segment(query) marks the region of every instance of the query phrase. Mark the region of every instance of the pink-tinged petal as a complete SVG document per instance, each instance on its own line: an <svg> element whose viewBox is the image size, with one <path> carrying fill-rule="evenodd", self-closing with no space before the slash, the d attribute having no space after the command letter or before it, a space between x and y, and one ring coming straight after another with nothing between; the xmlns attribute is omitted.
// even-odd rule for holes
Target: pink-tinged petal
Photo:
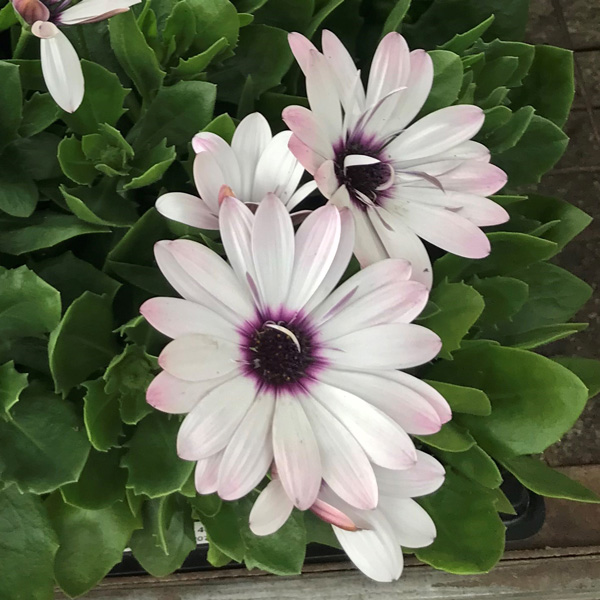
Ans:
<svg viewBox="0 0 600 600"><path fill-rule="evenodd" d="M192 144L196 153L207 152L211 154L217 163L223 176L224 184L233 189L235 193L240 193L241 183L241 175L237 157L232 148L219 136L211 132L200 132L193 137Z"/></svg>
<svg viewBox="0 0 600 600"><path fill-rule="evenodd" d="M406 226L398 215L385 212L386 223L391 227L391 231L378 219L373 220L374 229L385 249L386 255L395 258L403 258L411 264L411 279L423 283L427 288L431 289L433 279L431 262L426 249L420 238Z"/></svg>
<svg viewBox="0 0 600 600"><path fill-rule="evenodd" d="M445 190L461 192L483 196L489 196L499 191L507 183L507 177L506 173L494 165L488 163L476 161L466 163L439 177Z"/></svg>
<svg viewBox="0 0 600 600"><path fill-rule="evenodd" d="M239 357L239 350L238 345L229 341L213 336L197 334L193 334L173 340L163 350L158 358L159 365L173 376L188 381L200 381L224 376L237 369L237 361Z"/></svg>
<svg viewBox="0 0 600 600"><path fill-rule="evenodd" d="M197 462L195 470L195 487L199 494L211 494L217 491L219 469L223 455L222 451L214 454Z"/></svg>
<svg viewBox="0 0 600 600"><path fill-rule="evenodd" d="M326 198L330 198L333 196L340 186L335 170L335 163L331 160L323 162L314 175L315 181L320 191Z"/></svg>
<svg viewBox="0 0 600 600"><path fill-rule="evenodd" d="M432 493L441 487L445 478L445 471L443 466L433 457L417 449L417 463L409 469L403 470L390 470L375 466L374 467L381 496L403 498L419 497Z"/></svg>
<svg viewBox="0 0 600 600"><path fill-rule="evenodd" d="M272 420L275 403L275 399L272 393L259 393L226 447L220 467L218 479L218 495L225 500L235 500L249 493L263 479L273 460L273 449L271 437Z"/></svg>
<svg viewBox="0 0 600 600"><path fill-rule="evenodd" d="M346 514L329 504L319 499L317 499L310 509L315 515L325 522L347 531L357 531L357 526Z"/></svg>
<svg viewBox="0 0 600 600"><path fill-rule="evenodd" d="M377 507L378 497L377 484L370 461L362 448L356 439L340 421L320 403L310 398L303 398L303 407L308 417L316 437L320 453L324 480L338 496L356 508L369 510Z"/></svg>
<svg viewBox="0 0 600 600"><path fill-rule="evenodd" d="M165 194L159 197L156 202L156 208L160 214L169 219L202 229L215 230L219 228L219 223L218 219L210 210L201 198L185 193L174 192Z"/></svg>
<svg viewBox="0 0 600 600"><path fill-rule="evenodd" d="M317 189L317 184L314 180L306 183L300 186L292 195L286 203L286 208L291 211L310 194ZM291 216L294 217L298 215L298 212ZM305 213L308 211L299 211Z"/></svg>
<svg viewBox="0 0 600 600"><path fill-rule="evenodd" d="M170 275L178 276L180 274L167 266L167 272L163 269L162 260L158 258L163 248L174 260L187 277L187 282L195 283L194 291L199 287L203 292L194 297L189 297L182 293L185 298L199 303L212 309L229 320L233 320L236 324L242 319L251 318L254 314L254 308L249 297L238 281L231 267L216 253L205 246L190 240L176 240L168 242L158 242L155 246L155 254L161 270L174 287L179 290L170 279Z"/></svg>
<svg viewBox="0 0 600 600"><path fill-rule="evenodd" d="M306 510L313 504L317 497L321 483L322 471L320 454L315 436L309 421L302 407L303 398L281 393L277 399L273 423L273 436L274 458L278 473L285 491L295 506L301 510Z"/></svg>
<svg viewBox="0 0 600 600"><path fill-rule="evenodd" d="M340 235L339 242L335 256L329 269L318 288L313 294L305 306L305 311L309 313L318 306L327 298L337 285L342 276L346 270L351 258L354 245L354 221L351 212L347 209L340 210Z"/></svg>
<svg viewBox="0 0 600 600"><path fill-rule="evenodd" d="M315 153L322 157L325 160L334 158L334 154L332 143L323 129L321 124L316 120L314 113L304 107L298 106L287 106L282 113L282 118L294 135L290 141L296 137ZM308 161L298 153L294 147L290 146L290 149L303 165L307 165Z"/></svg>
<svg viewBox="0 0 600 600"><path fill-rule="evenodd" d="M403 556L400 546L393 537L391 525L380 511L374 511L369 517L372 529L368 529L354 532L346 531L334 526L333 530L344 551L359 570L372 579L379 582L390 582L398 579L401 575L403 567Z"/></svg>
<svg viewBox="0 0 600 600"><path fill-rule="evenodd" d="M408 78L405 83L406 88L402 94L402 100L398 105L396 110L391 117L387 125L386 131L391 132L397 132L403 130L417 115L420 111L428 97L433 83L433 64L430 56L423 50L419 49L410 53L410 73Z"/></svg>
<svg viewBox="0 0 600 600"><path fill-rule="evenodd" d="M379 44L372 62L367 89L367 105L372 106L393 90L405 85L409 75L410 63L410 58L408 46L402 36L395 31L386 35Z"/></svg>
<svg viewBox="0 0 600 600"><path fill-rule="evenodd" d="M71 43L63 33L53 23L37 21L32 27L32 33L41 39L40 46L42 71L47 88L55 102L66 112L73 113L80 106L84 96L84 79L79 59L75 50Z"/></svg>
<svg viewBox="0 0 600 600"><path fill-rule="evenodd" d="M177 441L177 451L179 456L186 460L197 460L209 457L225 448L248 410L252 404L256 394L254 383L244 376L239 376L226 382L214 389L202 399L185 418L179 430Z"/></svg>
<svg viewBox="0 0 600 600"><path fill-rule="evenodd" d="M412 548L420 548L428 546L435 540L436 534L436 528L434 522L426 511L416 502L409 498L388 498L381 502L380 510L385 516L391 525L393 530L394 536L400 545Z"/></svg>
<svg viewBox="0 0 600 600"><path fill-rule="evenodd" d="M312 313L313 319L321 325L341 312L344 308L352 303L371 296L379 290L397 281L400 285L408 280L411 274L411 267L407 261L399 259L385 259L363 269L347 280L328 296Z"/></svg>
<svg viewBox="0 0 600 600"><path fill-rule="evenodd" d="M360 372L326 370L319 374L320 380L328 384L354 394L376 407L400 425L402 429L408 433L418 435L428 435L438 432L442 425L442 420L428 400L413 390L403 385L395 376L396 371L390 371L375 373L366 373Z"/></svg>
<svg viewBox="0 0 600 600"><path fill-rule="evenodd" d="M441 348L441 341L435 333L419 325L400 323L378 325L348 334L330 341L320 354L329 361L333 368L355 370L372 370L405 369L423 364L435 358Z"/></svg>
<svg viewBox="0 0 600 600"><path fill-rule="evenodd" d="M491 249L490 243L486 235L474 224L451 210L410 203L404 208L406 223L418 236L435 245L451 253L468 258L478 259L483 258L489 254Z"/></svg>
<svg viewBox="0 0 600 600"><path fill-rule="evenodd" d="M372 462L383 467L394 469L405 469L414 465L417 459L416 452L413 442L400 426L382 412L357 396L334 386L320 382L311 389L312 396L317 400L343 424L356 439Z"/></svg>
<svg viewBox="0 0 600 600"><path fill-rule="evenodd" d="M438 110L424 117L412 125L390 144L387 149L391 155L402 160L415 160L443 152L470 139L478 132L482 125L485 117L481 108L470 105L455 105Z"/></svg>
<svg viewBox="0 0 600 600"><path fill-rule="evenodd" d="M223 185L227 185L224 175L215 157L212 153L203 151L197 154L194 160L193 167L193 173L195 184L200 196L210 210L214 214L218 214L219 208L219 193Z"/></svg>
<svg viewBox="0 0 600 600"><path fill-rule="evenodd" d="M263 152L257 164L251 198L258 203L269 193L274 193L285 205L296 189L305 170L288 148L288 143L292 133L288 131L283 131L274 136Z"/></svg>
<svg viewBox="0 0 600 600"><path fill-rule="evenodd" d="M292 52L305 76L307 75L309 68L309 64L311 51L318 51L309 39L297 32L293 32L288 35L288 42L292 51Z"/></svg>
<svg viewBox="0 0 600 600"><path fill-rule="evenodd" d="M287 297L292 275L294 262L294 249L295 243L293 226L288 212L284 205L276 196L270 194L260 203L255 216L251 241L258 287L264 307L269 307L275 310L281 306Z"/></svg>
<svg viewBox="0 0 600 600"><path fill-rule="evenodd" d="M379 220L375 214L373 219L371 219L368 211L364 211L358 208L351 208L355 221L356 237L354 253L362 268L382 260L389 257L389 255L384 246L374 226L373 221L377 222Z"/></svg>
<svg viewBox="0 0 600 600"><path fill-rule="evenodd" d="M129 10L130 7L142 1L140 0L83 0L75 5L70 7L60 14L60 23L64 25L74 25L78 24L91 23L106 19L115 14Z"/></svg>
<svg viewBox="0 0 600 600"><path fill-rule="evenodd" d="M27 24L32 25L38 21L45 22L49 20L50 14L48 7L39 0L12 0L12 3L15 10L23 19Z"/></svg>
<svg viewBox="0 0 600 600"><path fill-rule="evenodd" d="M270 535L280 529L288 519L294 506L292 502L288 497L279 479L273 479L262 491L254 504L249 517L249 526L251 531L256 535L261 536Z"/></svg>
<svg viewBox="0 0 600 600"><path fill-rule="evenodd" d="M394 379L406 387L411 389L424 398L425 398L438 414L442 423L448 422L452 417L451 409L448 403L439 392L427 383L407 373L398 371L394 373Z"/></svg>
<svg viewBox="0 0 600 600"><path fill-rule="evenodd" d="M504 223L510 219L510 215L503 207L489 199L480 196L469 194L464 194L453 192L447 194L452 196L454 201L461 204L457 214L467 219L479 227L496 225Z"/></svg>
<svg viewBox="0 0 600 600"><path fill-rule="evenodd" d="M303 142L296 135L292 135L288 143L288 147L289 149L300 163L311 175L315 174L319 167L325 159L324 157L317 153L310 147Z"/></svg>
<svg viewBox="0 0 600 600"><path fill-rule="evenodd" d="M145 302L140 308L140 312L153 327L171 339L193 334L202 334L221 338L234 343L240 338L232 324L213 311L201 305L183 299L164 297L156 297Z"/></svg>
<svg viewBox="0 0 600 600"><path fill-rule="evenodd" d="M163 412L173 414L185 414L191 411L204 396L217 387L228 380L230 376L196 382L185 381L177 378L162 370L151 382L146 393L146 400L153 407Z"/></svg>
<svg viewBox="0 0 600 600"><path fill-rule="evenodd" d="M334 260L338 250L341 232L341 223L340 214L337 208L331 205L327 205L318 209L306 218L296 234L296 246L292 279L286 305L289 310L296 311L301 309L308 301L318 288L327 274Z"/></svg>

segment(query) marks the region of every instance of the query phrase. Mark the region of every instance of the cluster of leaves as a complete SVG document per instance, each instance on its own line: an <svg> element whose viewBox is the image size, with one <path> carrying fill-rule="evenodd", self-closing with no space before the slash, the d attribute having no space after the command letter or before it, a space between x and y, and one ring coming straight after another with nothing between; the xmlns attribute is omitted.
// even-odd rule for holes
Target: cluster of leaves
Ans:
<svg viewBox="0 0 600 600"><path fill-rule="evenodd" d="M152 295L173 295L153 262L152 245L158 240L187 236L220 251L218 236L167 222L151 207L161 191L190 191L190 137L199 130L210 130L230 141L236 119L259 109L280 129L280 112L288 104L307 103L287 42L287 31L300 31L313 38L324 25L337 32L361 63L367 64L381 35L401 28L412 46L429 49L435 66L434 88L423 113L455 103L476 103L486 110L486 122L478 138L492 150L493 161L508 172L512 188L535 182L560 158L568 140L561 130L573 96L572 61L566 50L521 43L527 12L526 0L355 0L150 0L107 22L65 29L82 59L87 95L75 114L60 112L44 88L36 39L22 30L7 0L0 10L0 417L0 597L50 599L55 580L70 597L87 592L117 563L128 545L144 568L158 577L176 570L195 545L193 519L201 520L209 534L209 561L217 567L233 560L281 574L299 573L309 541L335 545L330 529L310 514L294 513L278 534L257 539L246 525L252 498L226 503L213 496L196 496L191 464L177 459L174 440L181 419L154 411L145 403L144 390L157 371L156 356L166 341L138 315L139 304ZM445 255L435 263L436 284L422 322L443 338L442 357L422 373L450 401L456 417L437 434L419 440L448 467L447 482L439 492L422 500L439 528L436 543L417 552L420 559L449 572L471 573L489 570L502 554L505 530L497 513L512 510L499 488L503 479L498 464L539 494L596 502L593 494L532 458L567 432L591 395L600 389L597 362L580 358L547 359L531 350L584 328L568 321L591 294L589 286L548 261L588 224L589 217L564 201L536 196L505 195L495 198L511 212L511 222L490 233L493 249L489 258L476 262Z"/></svg>

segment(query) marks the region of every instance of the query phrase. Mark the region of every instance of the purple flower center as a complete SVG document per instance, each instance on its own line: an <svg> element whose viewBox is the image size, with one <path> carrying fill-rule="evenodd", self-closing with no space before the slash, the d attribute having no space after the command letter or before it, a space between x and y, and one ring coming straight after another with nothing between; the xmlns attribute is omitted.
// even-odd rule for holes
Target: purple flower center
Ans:
<svg viewBox="0 0 600 600"><path fill-rule="evenodd" d="M248 371L252 372L265 384L278 387L296 383L306 376L308 370L315 361L311 337L303 327L282 322L265 321L260 327L254 329L248 337L247 356L247 365Z"/></svg>

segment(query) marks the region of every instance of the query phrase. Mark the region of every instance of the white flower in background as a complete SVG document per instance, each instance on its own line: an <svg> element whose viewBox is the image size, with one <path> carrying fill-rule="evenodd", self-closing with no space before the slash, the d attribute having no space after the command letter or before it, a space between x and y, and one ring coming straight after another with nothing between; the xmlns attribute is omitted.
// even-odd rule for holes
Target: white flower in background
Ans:
<svg viewBox="0 0 600 600"><path fill-rule="evenodd" d="M147 390L147 402L166 413L188 413L178 433L178 454L183 459L197 461L195 484L201 494L217 492L225 500L238 499L253 490L274 463L283 489L293 505L304 511L315 503L323 481L350 506L370 510L379 503L375 468L402 470L415 466L418 455L408 433L434 433L451 417L449 406L433 388L400 370L433 360L442 345L436 333L411 323L427 303L428 291L423 284L410 280L410 265L404 260L388 259L364 269L335 289L351 258L355 235L350 213L329 205L310 213L295 236L291 217L284 203L271 193L260 202L255 214L238 199L224 197L219 216L221 235L230 265L207 247L187 240L157 242L154 252L161 271L182 298L153 298L139 309L151 325L172 339L158 358L163 369Z"/></svg>
<svg viewBox="0 0 600 600"><path fill-rule="evenodd" d="M255 208L268 193L272 193L282 200L288 211L292 210L309 194L316 188L316 183L312 181L298 188L304 169L287 147L292 132L284 131L273 136L267 120L260 113L253 113L244 118L237 127L230 146L221 137L209 132L198 133L191 142L196 153L193 167L194 179L200 198L186 193L168 193L157 199L156 208L164 217L203 229L219 229L219 206L224 196L223 190Z"/></svg>
<svg viewBox="0 0 600 600"><path fill-rule="evenodd" d="M484 113L479 107L467 105L450 106L434 112L410 125L422 108L429 94L433 79L432 61L424 49L410 52L404 38L399 33L389 33L381 42L373 59L366 91L351 57L337 37L329 31L323 31L323 54L305 36L295 33L288 37L292 50L306 77L307 94L311 110L296 105L283 110L283 119L294 134L290 141L290 149L315 178L322 193L336 205L350 208L356 222L356 255L363 267L387 257L405 258L413 264L413 278L431 286L431 263L421 238L451 253L470 258L482 258L490 252L490 242L479 227L505 222L509 216L502 207L486 198L504 186L506 179L504 172L490 163L490 153L484 146L471 140L484 123Z"/></svg>
<svg viewBox="0 0 600 600"><path fill-rule="evenodd" d="M49 92L57 104L65 111L72 113L80 106L84 95L84 79L78 56L72 44L58 27L98 22L125 11L142 0L84 0L72 6L70 0L12 0L14 8L31 28L31 32L40 39L41 61L43 76Z"/></svg>
<svg viewBox="0 0 600 600"><path fill-rule="evenodd" d="M421 451L417 451L417 463L407 470L391 470L374 466L379 493L379 502L375 510L360 510L353 507L339 497L327 484L323 484L317 500L310 510L325 521L332 524L335 535L348 556L361 571L371 578L381 582L388 582L398 579L402 573L403 561L402 547L419 548L429 546L436 537L436 526L426 511L412 499L432 493L442 485L445 477L444 468L436 459ZM278 530L288 518L294 506L285 492L275 471L273 478L260 494L250 514L250 528L257 535L268 535Z"/></svg>

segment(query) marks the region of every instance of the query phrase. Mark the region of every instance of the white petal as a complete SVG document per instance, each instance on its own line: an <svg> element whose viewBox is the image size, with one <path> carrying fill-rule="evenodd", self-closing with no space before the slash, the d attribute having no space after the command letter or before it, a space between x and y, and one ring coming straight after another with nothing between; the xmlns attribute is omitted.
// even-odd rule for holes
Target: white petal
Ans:
<svg viewBox="0 0 600 600"><path fill-rule="evenodd" d="M314 175L316 184L323 195L327 198L331 198L339 188L340 186L335 170L335 165L332 160L328 160L322 163Z"/></svg>
<svg viewBox="0 0 600 600"><path fill-rule="evenodd" d="M238 368L239 352L238 344L213 336L198 334L194 334L174 339L164 348L158 358L158 362L161 367L175 377L188 381L200 381L224 376Z"/></svg>
<svg viewBox="0 0 600 600"><path fill-rule="evenodd" d="M477 195L449 192L457 203L460 202L462 205L458 211L459 215L467 219L479 227L497 225L507 222L510 218L509 214L503 207L489 199Z"/></svg>
<svg viewBox="0 0 600 600"><path fill-rule="evenodd" d="M461 192L483 196L488 196L493 194L500 190L507 183L507 175L500 169L494 165L480 161L468 161L439 178L445 190Z"/></svg>
<svg viewBox="0 0 600 600"><path fill-rule="evenodd" d="M72 113L80 106L84 96L84 81L83 74L77 53L71 43L61 31L57 29L53 37L44 38L40 40L41 61L42 71L46 85L52 97L61 108L67 112Z"/></svg>
<svg viewBox="0 0 600 600"><path fill-rule="evenodd" d="M217 487L218 473L223 455L222 451L214 454L204 459L199 460L196 465L195 472L195 487L199 494L211 494L217 491Z"/></svg>
<svg viewBox="0 0 600 600"><path fill-rule="evenodd" d="M378 488L373 469L363 449L346 427L321 404L311 398L305 398L302 402L318 442L321 458L324 480L336 494L351 505L360 509L372 509L376 507L378 500Z"/></svg>
<svg viewBox="0 0 600 600"><path fill-rule="evenodd" d="M395 537L399 544L411 548L421 548L430 545L434 540L436 536L436 530L434 522L429 515L418 503L411 499L395 498L385 498L381 503L380 508L392 526Z"/></svg>
<svg viewBox="0 0 600 600"><path fill-rule="evenodd" d="M287 495L279 479L273 479L260 494L254 504L249 517L249 526L251 530L255 535L262 536L269 535L277 531L288 520L293 508L293 504Z"/></svg>
<svg viewBox="0 0 600 600"><path fill-rule="evenodd" d="M293 54L305 76L307 75L310 59L311 51L317 51L315 47L310 40L301 34L296 32L293 32L288 35L288 42Z"/></svg>
<svg viewBox="0 0 600 600"><path fill-rule="evenodd" d="M223 384L206 395L185 418L179 430L177 441L177 452L180 457L187 460L196 460L206 458L225 448L255 398L256 394L254 383L244 376L239 376Z"/></svg>
<svg viewBox="0 0 600 600"><path fill-rule="evenodd" d="M426 399L438 414L443 423L447 422L452 418L452 413L447 401L443 397L440 393L427 383L409 374L398 371L395 373L394 378L405 386L411 389Z"/></svg>
<svg viewBox="0 0 600 600"><path fill-rule="evenodd" d="M416 451L410 438L399 426L383 413L365 401L353 394L332 386L320 382L311 388L311 394L341 422L356 439L372 462L384 467L394 469L406 469L416 463Z"/></svg>
<svg viewBox="0 0 600 600"><path fill-rule="evenodd" d="M288 144L288 148L310 175L314 175L325 158L316 152L310 147L300 140L296 135L292 135Z"/></svg>
<svg viewBox="0 0 600 600"><path fill-rule="evenodd" d="M441 341L435 333L419 325L399 323L378 325L350 333L330 341L321 353L324 358L331 361L331 368L355 370L374 370L405 369L423 364L433 359L438 354L441 347Z"/></svg>
<svg viewBox="0 0 600 600"><path fill-rule="evenodd" d="M165 194L159 197L156 202L156 208L160 214L169 219L202 229L214 230L219 228L219 222L217 217L210 211L208 207L201 198L184 193L175 192Z"/></svg>
<svg viewBox="0 0 600 600"><path fill-rule="evenodd" d="M60 14L60 23L64 25L74 25L84 23L94 22L115 14L126 10L131 6L137 4L142 0L83 0L75 5L70 7Z"/></svg>
<svg viewBox="0 0 600 600"><path fill-rule="evenodd" d="M404 85L409 75L410 63L409 50L405 40L400 34L393 32L386 35L379 44L374 56L369 77L367 89L367 105L372 106L390 92Z"/></svg>
<svg viewBox="0 0 600 600"><path fill-rule="evenodd" d="M270 393L259 393L225 449L219 472L218 485L219 496L225 500L235 500L249 493L264 477L273 459L273 450L271 437L272 419L275 402L274 396Z"/></svg>
<svg viewBox="0 0 600 600"><path fill-rule="evenodd" d="M219 136L211 132L199 132L193 139L192 143L196 153L207 152L212 155L219 167L223 176L224 184L233 189L235 193L241 193L241 175L237 157L232 148Z"/></svg>
<svg viewBox="0 0 600 600"><path fill-rule="evenodd" d="M322 474L321 461L318 446L311 426L302 407L303 398L281 393L277 400L273 424L273 441L275 462L283 487L295 506L302 510L308 509L316 499L320 487Z"/></svg>
<svg viewBox="0 0 600 600"><path fill-rule="evenodd" d="M317 184L314 180L306 183L302 185L294 192L286 203L286 208L291 211L301 202L317 188Z"/></svg>
<svg viewBox="0 0 600 600"><path fill-rule="evenodd" d="M213 214L218 214L219 210L219 193L223 185L227 185L224 175L214 155L210 152L199 152L194 159L193 168L194 181L200 196Z"/></svg>
<svg viewBox="0 0 600 600"><path fill-rule="evenodd" d="M294 260L294 231L289 213L281 201L273 195L269 195L260 203L255 216L252 234L252 246L258 287L265 306L274 310L278 310L287 297L292 275Z"/></svg>
<svg viewBox="0 0 600 600"><path fill-rule="evenodd" d="M314 113L304 107L298 106L287 106L282 113L282 118L294 135L309 148L325 160L334 158L334 153L331 141L328 136L328 132L323 130L321 125L317 120ZM298 154L292 146L291 149L299 159L306 167L306 163Z"/></svg>
<svg viewBox="0 0 600 600"><path fill-rule="evenodd" d="M362 268L369 265L389 257L389 256L367 212L353 206L352 211L355 220L356 234L355 248L354 252Z"/></svg>

